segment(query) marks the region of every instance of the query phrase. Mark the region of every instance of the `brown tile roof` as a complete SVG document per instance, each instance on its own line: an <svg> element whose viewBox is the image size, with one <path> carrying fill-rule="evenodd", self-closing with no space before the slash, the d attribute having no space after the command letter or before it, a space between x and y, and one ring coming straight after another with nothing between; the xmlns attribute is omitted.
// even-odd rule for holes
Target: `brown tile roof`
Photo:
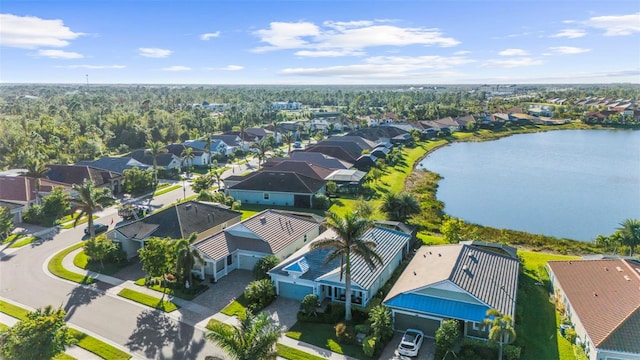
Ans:
<svg viewBox="0 0 640 360"><path fill-rule="evenodd" d="M640 325L640 261L635 261L619 259L603 259L597 260L551 261L548 264L569 301L573 309L573 313L578 316L590 338L593 344L598 348L606 347L611 350L628 351L634 349L639 353ZM636 344L630 347L620 348L632 343ZM609 346L618 348L613 349Z"/></svg>
<svg viewBox="0 0 640 360"><path fill-rule="evenodd" d="M268 209L207 238L192 245L211 259L220 259L238 249L260 252L270 254L276 254L314 228L319 227L319 223L311 220L284 212Z"/></svg>
<svg viewBox="0 0 640 360"><path fill-rule="evenodd" d="M35 199L35 184L26 177L18 176L0 176L0 200L27 202Z"/></svg>

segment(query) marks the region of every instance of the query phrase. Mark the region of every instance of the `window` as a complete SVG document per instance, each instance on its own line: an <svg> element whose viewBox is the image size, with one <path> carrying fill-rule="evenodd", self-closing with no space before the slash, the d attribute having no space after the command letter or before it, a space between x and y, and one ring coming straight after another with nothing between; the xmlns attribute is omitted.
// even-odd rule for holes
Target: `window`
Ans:
<svg viewBox="0 0 640 360"><path fill-rule="evenodd" d="M263 193L263 199L265 200L269 200L270 198L270 194L268 193Z"/></svg>
<svg viewBox="0 0 640 360"><path fill-rule="evenodd" d="M308 238L306 233L304 236L304 242L307 242Z"/></svg>
<svg viewBox="0 0 640 360"><path fill-rule="evenodd" d="M227 265L232 265L233 263L233 255L231 254L227 256Z"/></svg>

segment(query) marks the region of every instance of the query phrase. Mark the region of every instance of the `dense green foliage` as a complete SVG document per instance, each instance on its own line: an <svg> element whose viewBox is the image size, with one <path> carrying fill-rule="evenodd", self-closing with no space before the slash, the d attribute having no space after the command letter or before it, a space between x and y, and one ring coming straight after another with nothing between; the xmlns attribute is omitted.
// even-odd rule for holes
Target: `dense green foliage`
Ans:
<svg viewBox="0 0 640 360"><path fill-rule="evenodd" d="M0 206L0 243L3 243L5 239L9 236L15 227L13 220L13 215L11 214L10 209L6 207Z"/></svg>
<svg viewBox="0 0 640 360"><path fill-rule="evenodd" d="M276 292L275 287L273 283L270 279L263 279L261 280L255 280L248 284L244 291L244 296L249 303L249 308L254 311L258 311L261 310L268 305L274 300L276 296Z"/></svg>
<svg viewBox="0 0 640 360"><path fill-rule="evenodd" d="M436 354L436 358L441 359L445 358L448 353L454 351L454 347L459 340L461 336L460 329L460 325L459 321L452 319L442 321L442 325L436 331L435 336Z"/></svg>
<svg viewBox="0 0 640 360"><path fill-rule="evenodd" d="M153 170L149 169L143 170L133 166L133 168L124 170L124 188L126 193L134 195L138 195L149 192L153 189L156 183L155 174Z"/></svg>
<svg viewBox="0 0 640 360"><path fill-rule="evenodd" d="M280 261L275 255L268 255L258 260L255 265L253 271L254 275L257 280L265 279L269 279L268 271L275 267Z"/></svg>
<svg viewBox="0 0 640 360"><path fill-rule="evenodd" d="M369 319L371 324L371 328L375 337L381 342L385 343L393 337L393 325L392 316L390 308L382 305L379 305L372 308L369 313Z"/></svg>
<svg viewBox="0 0 640 360"><path fill-rule="evenodd" d="M104 261L123 262L126 256L121 250L119 250L115 243L102 234L85 242L83 248L84 251L91 261L95 261L100 262L102 268L104 268Z"/></svg>
<svg viewBox="0 0 640 360"><path fill-rule="evenodd" d="M307 316L317 316L316 310L320 307L319 297L315 294L307 294L302 300L300 306L300 310Z"/></svg>
<svg viewBox="0 0 640 360"><path fill-rule="evenodd" d="M275 359L276 355L275 346L281 334L281 330L272 323L267 313L261 313L254 316L249 310L245 317L240 319L240 326L232 326L222 323L214 323L209 327L210 331L206 334L206 338L220 346L232 359L241 360Z"/></svg>

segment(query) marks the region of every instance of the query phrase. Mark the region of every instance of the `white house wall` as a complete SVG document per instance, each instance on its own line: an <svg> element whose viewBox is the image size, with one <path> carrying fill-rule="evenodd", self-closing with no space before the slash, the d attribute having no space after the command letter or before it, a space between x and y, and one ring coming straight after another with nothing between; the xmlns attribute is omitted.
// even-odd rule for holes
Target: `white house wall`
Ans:
<svg viewBox="0 0 640 360"><path fill-rule="evenodd" d="M138 255L138 251L141 247L141 242L127 238L118 231L112 231L107 233L107 237L113 241L113 242L117 242L121 244L123 250L126 254L128 260Z"/></svg>

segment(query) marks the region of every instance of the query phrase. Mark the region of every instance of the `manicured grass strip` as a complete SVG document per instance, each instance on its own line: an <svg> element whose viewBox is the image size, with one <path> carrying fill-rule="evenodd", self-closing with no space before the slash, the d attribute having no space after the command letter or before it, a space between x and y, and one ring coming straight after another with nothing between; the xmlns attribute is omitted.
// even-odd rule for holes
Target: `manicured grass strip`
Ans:
<svg viewBox="0 0 640 360"><path fill-rule="evenodd" d="M212 330L214 325L219 324L223 325L225 327L232 328L232 326L224 323L214 318L210 318L208 322L206 326L206 327L208 330Z"/></svg>
<svg viewBox="0 0 640 360"><path fill-rule="evenodd" d="M246 315L246 308L249 305L243 294L220 311L222 313L229 316L238 316L238 317Z"/></svg>
<svg viewBox="0 0 640 360"><path fill-rule="evenodd" d="M62 229L70 229L74 227L74 221L70 221L60 225L61 230ZM75 224L76 226L84 224L88 222L88 218L86 216L82 218ZM94 215L93 218L94 220L98 218L99 217Z"/></svg>
<svg viewBox="0 0 640 360"><path fill-rule="evenodd" d="M8 325L0 323L0 332L3 332L10 328Z"/></svg>
<svg viewBox="0 0 640 360"><path fill-rule="evenodd" d="M175 304L169 301L161 301L161 299L139 292L125 288L118 293L118 296L120 296L153 308L161 310L168 313L177 310L179 307Z"/></svg>
<svg viewBox="0 0 640 360"><path fill-rule="evenodd" d="M153 196L158 196L169 192L180 188L183 186L176 184L175 184L171 186L164 187L161 189L154 192Z"/></svg>
<svg viewBox="0 0 640 360"><path fill-rule="evenodd" d="M363 353L361 345L349 344L339 344L336 338L334 326L329 324L304 323L299 321L285 334L288 337L317 346L317 347L341 354L361 359L367 358Z"/></svg>
<svg viewBox="0 0 640 360"><path fill-rule="evenodd" d="M81 284L90 284L95 282L96 280L88 276L76 273L68 270L63 266L62 262L65 256L77 249L81 248L84 244L82 241L56 254L50 261L48 265L48 270L53 274L61 278Z"/></svg>
<svg viewBox="0 0 640 360"><path fill-rule="evenodd" d="M27 314L31 311L29 311L23 308L4 301L0 300L0 312L13 317L19 320L23 320L27 318Z"/></svg>
<svg viewBox="0 0 640 360"><path fill-rule="evenodd" d="M18 248L29 244L33 242L36 238L32 236L27 237L23 238L22 238L19 240L10 245L10 248Z"/></svg>
<svg viewBox="0 0 640 360"><path fill-rule="evenodd" d="M160 285L156 285L148 286L146 284L145 278L140 278L134 282L137 286L145 287L151 289L160 293L164 293L168 295L190 301L208 289L208 286L204 285L201 285L196 289L192 286L191 290L196 290L198 291L192 292L186 292L182 289L165 288Z"/></svg>
<svg viewBox="0 0 640 360"><path fill-rule="evenodd" d="M70 328L70 332L73 337L78 340L77 346L78 346L97 355L109 360L130 359L132 356L116 348L93 337L74 329ZM23 308L4 301L0 300L0 312L7 314L20 320L25 320L29 311Z"/></svg>
<svg viewBox="0 0 640 360"><path fill-rule="evenodd" d="M102 341L91 336L74 329L70 329L70 333L77 341L76 345L105 359L110 360L126 360L131 358L131 355Z"/></svg>
<svg viewBox="0 0 640 360"><path fill-rule="evenodd" d="M54 359L52 360L77 360L76 358L65 353L61 353L52 358Z"/></svg>
<svg viewBox="0 0 640 360"><path fill-rule="evenodd" d="M2 244L6 244L16 240L25 236L24 234L11 234L13 235L9 235L2 243Z"/></svg>
<svg viewBox="0 0 640 360"><path fill-rule="evenodd" d="M278 356L291 360L325 360L325 358L314 355L279 343L276 344L277 352Z"/></svg>

